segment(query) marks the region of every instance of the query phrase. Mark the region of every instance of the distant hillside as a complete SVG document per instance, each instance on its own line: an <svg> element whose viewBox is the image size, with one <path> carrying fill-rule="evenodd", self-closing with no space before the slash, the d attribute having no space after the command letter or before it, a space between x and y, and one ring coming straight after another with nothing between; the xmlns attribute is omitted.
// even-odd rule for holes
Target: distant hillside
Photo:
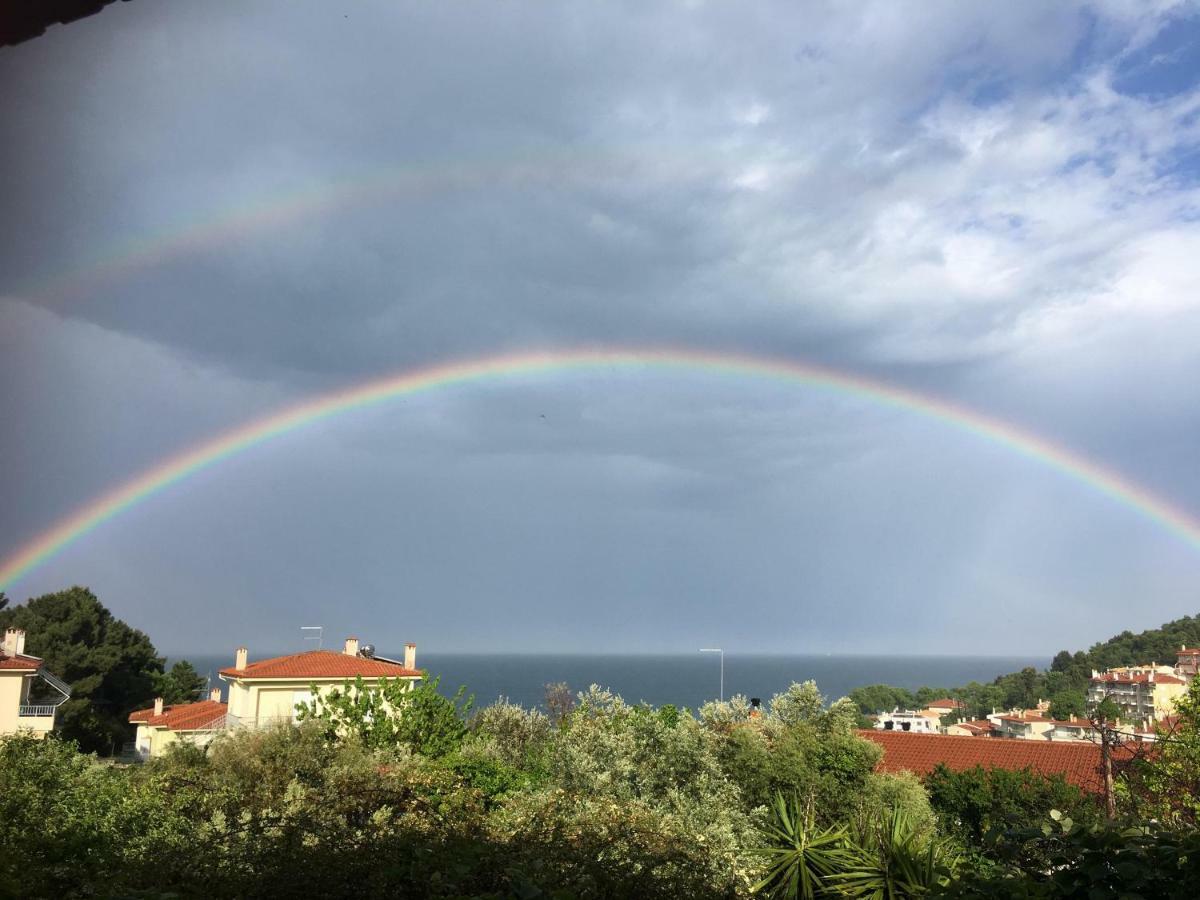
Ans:
<svg viewBox="0 0 1200 900"><path fill-rule="evenodd" d="M1055 655L1048 670L1039 671L1031 667L1018 672L1000 675L987 685L975 682L955 688L924 687L914 692L888 685L870 685L854 689L850 695L864 715L897 707L919 708L933 699L949 695L968 704L960 717L973 718L985 715L995 709L1030 708L1043 699L1051 701L1050 714L1057 718L1084 714L1086 693L1092 671L1123 665L1156 662L1174 665L1179 646L1200 647L1200 615L1185 617L1137 634L1125 631L1084 651L1072 653L1064 650Z"/></svg>
<svg viewBox="0 0 1200 900"><path fill-rule="evenodd" d="M1093 645L1086 654L1091 667L1098 669L1145 662L1174 663L1178 649L1183 645L1194 647L1200 645L1200 615L1188 616L1166 623L1158 628L1135 634L1125 631L1105 641Z"/></svg>

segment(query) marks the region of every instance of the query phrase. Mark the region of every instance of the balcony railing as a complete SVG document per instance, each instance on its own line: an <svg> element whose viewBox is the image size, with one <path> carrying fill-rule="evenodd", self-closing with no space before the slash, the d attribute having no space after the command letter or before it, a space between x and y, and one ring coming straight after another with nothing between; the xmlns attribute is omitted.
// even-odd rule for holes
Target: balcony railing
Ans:
<svg viewBox="0 0 1200 900"><path fill-rule="evenodd" d="M54 705L35 705L23 704L19 706L18 717L53 717L57 707Z"/></svg>

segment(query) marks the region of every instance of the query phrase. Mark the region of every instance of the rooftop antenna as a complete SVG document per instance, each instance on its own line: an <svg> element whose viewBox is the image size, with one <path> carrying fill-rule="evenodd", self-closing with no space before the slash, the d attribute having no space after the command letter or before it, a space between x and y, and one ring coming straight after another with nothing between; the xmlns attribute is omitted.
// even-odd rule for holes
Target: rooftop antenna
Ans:
<svg viewBox="0 0 1200 900"><path fill-rule="evenodd" d="M317 625L315 626L300 626L301 632L315 632L315 635L306 634L302 639L306 642L316 642L316 649L321 649L323 640L323 626Z"/></svg>

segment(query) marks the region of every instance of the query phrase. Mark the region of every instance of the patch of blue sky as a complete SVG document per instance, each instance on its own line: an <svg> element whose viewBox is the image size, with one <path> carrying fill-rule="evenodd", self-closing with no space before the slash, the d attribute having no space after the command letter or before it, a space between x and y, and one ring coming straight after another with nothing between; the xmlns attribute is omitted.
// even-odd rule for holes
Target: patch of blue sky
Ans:
<svg viewBox="0 0 1200 900"><path fill-rule="evenodd" d="M1155 169L1156 175L1176 188L1190 186L1200 183L1200 147L1194 144L1175 148L1159 155L1156 159Z"/></svg>
<svg viewBox="0 0 1200 900"><path fill-rule="evenodd" d="M1106 177L1111 177L1116 172L1116 155L1112 153L1098 152L1094 153L1078 153L1070 157L1058 170L1058 174L1063 175L1069 174L1083 167L1090 166Z"/></svg>
<svg viewBox="0 0 1200 900"><path fill-rule="evenodd" d="M1127 95L1148 99L1159 99L1184 93L1200 86L1200 15L1193 15L1187 18L1174 20L1160 31L1148 44L1124 57L1117 66L1112 84L1115 90Z"/></svg>

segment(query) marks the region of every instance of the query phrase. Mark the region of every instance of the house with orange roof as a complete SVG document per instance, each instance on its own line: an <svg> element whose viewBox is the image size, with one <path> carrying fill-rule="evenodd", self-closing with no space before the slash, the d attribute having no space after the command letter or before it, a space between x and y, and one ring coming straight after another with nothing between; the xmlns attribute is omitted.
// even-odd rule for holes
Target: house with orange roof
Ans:
<svg viewBox="0 0 1200 900"><path fill-rule="evenodd" d="M973 737L859 730L858 735L879 745L884 752L876 771L893 773L907 771L923 779L940 764L952 771L966 771L977 767L1015 771L1028 770L1046 776L1062 775L1066 781L1087 791L1099 794L1103 791L1100 745L1086 742L1067 742L979 739Z"/></svg>
<svg viewBox="0 0 1200 900"><path fill-rule="evenodd" d="M55 727L57 708L70 697L71 689L66 683L47 671L42 659L25 653L25 631L9 627L5 632L0 650L0 735L24 732L43 738Z"/></svg>
<svg viewBox="0 0 1200 900"><path fill-rule="evenodd" d="M927 717L937 719L952 714L961 714L966 708L966 704L962 701L948 697L933 700L928 703L924 709L920 710L920 714Z"/></svg>
<svg viewBox="0 0 1200 900"><path fill-rule="evenodd" d="M166 705L161 697L156 699L153 707L133 712L129 717L129 723L137 725L135 753L139 759L144 760L162 755L170 746L182 742L203 748L226 729L226 704L221 701L221 688L213 688L207 700L190 703Z"/></svg>
<svg viewBox="0 0 1200 900"><path fill-rule="evenodd" d="M423 677L423 672L416 668L416 644L406 644L403 662L377 656L370 645L360 645L358 638L346 639L342 651L316 650L250 662L246 647L236 649L234 666L219 670L219 677L229 685L226 720L229 727L263 727L296 721L298 705L314 700L314 690L319 695L359 678L370 684L377 684L382 679L402 679L412 686Z"/></svg>
<svg viewBox="0 0 1200 900"><path fill-rule="evenodd" d="M980 719L954 723L943 728L943 733L949 735L975 737L986 737L991 736L993 729L993 723L987 719Z"/></svg>

